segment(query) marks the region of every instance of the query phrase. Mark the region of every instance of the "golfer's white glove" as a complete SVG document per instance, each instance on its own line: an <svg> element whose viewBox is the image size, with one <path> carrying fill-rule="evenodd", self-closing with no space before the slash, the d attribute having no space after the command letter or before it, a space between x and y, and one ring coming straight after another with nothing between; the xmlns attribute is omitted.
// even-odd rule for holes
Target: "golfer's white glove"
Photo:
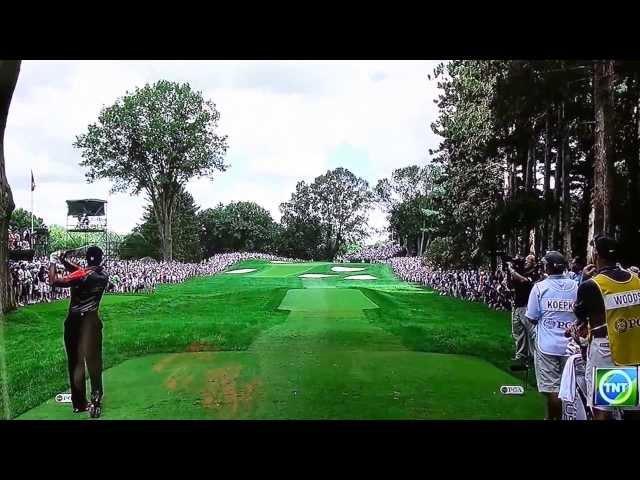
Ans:
<svg viewBox="0 0 640 480"><path fill-rule="evenodd" d="M59 258L62 252L60 251L56 251L51 254L49 258L51 264L52 263L60 263L60 258Z"/></svg>

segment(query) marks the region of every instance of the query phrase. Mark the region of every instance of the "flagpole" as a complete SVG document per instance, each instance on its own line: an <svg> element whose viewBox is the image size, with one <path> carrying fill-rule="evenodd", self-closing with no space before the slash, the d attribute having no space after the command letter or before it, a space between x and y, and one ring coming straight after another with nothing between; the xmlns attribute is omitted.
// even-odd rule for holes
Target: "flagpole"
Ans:
<svg viewBox="0 0 640 480"><path fill-rule="evenodd" d="M33 174L31 170L31 180L30 184L31 196L31 223L30 244L30 248L33 248L33 241L34 221L34 213L33 192L34 190L33 185L34 181L33 180Z"/></svg>
<svg viewBox="0 0 640 480"><path fill-rule="evenodd" d="M31 172L31 185L30 183L29 187L31 190L31 235L29 235L29 247L33 249L33 172Z"/></svg>

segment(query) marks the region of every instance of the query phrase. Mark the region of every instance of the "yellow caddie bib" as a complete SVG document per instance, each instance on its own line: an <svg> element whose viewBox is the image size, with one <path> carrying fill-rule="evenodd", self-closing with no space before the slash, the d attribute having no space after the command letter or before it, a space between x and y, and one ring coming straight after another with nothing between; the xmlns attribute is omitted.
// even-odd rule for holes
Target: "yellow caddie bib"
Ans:
<svg viewBox="0 0 640 480"><path fill-rule="evenodd" d="M618 282L601 273L593 277L593 281L598 285L603 298L605 309L605 316L612 359L616 365L633 365L640 364L640 278L632 273L631 279L625 282Z"/></svg>

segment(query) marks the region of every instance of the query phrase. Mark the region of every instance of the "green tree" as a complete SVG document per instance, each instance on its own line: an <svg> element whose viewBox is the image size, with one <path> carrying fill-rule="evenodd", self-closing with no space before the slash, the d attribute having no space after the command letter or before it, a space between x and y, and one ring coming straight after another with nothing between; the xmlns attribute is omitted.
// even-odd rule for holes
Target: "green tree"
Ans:
<svg viewBox="0 0 640 480"><path fill-rule="evenodd" d="M333 259L344 244L360 240L365 236L368 217L367 213L373 199L373 195L367 182L363 179L358 177L345 168L339 167L316 178L310 187L312 206L317 213L323 230L327 258Z"/></svg>
<svg viewBox="0 0 640 480"><path fill-rule="evenodd" d="M31 212L21 208L18 208L12 212L11 217L10 224L21 231L31 228ZM34 229L44 227L46 226L42 218L34 216L33 222Z"/></svg>
<svg viewBox="0 0 640 480"><path fill-rule="evenodd" d="M379 180L374 190L377 202L385 209L388 215L389 227L394 237L400 238L400 243L405 247L421 255L430 242L432 238L440 232L443 217L440 211L442 200L444 194L438 183L442 177L442 168L434 163L421 168L415 165L393 170L391 177Z"/></svg>
<svg viewBox="0 0 640 480"><path fill-rule="evenodd" d="M291 258L314 259L324 258L326 250L323 240L323 230L320 217L313 207L313 200L310 187L305 181L299 181L288 202L281 203L280 208L282 216L280 221L281 229L278 242L278 253Z"/></svg>
<svg viewBox="0 0 640 480"><path fill-rule="evenodd" d="M155 245L140 232L140 226L136 226L130 234L126 234L120 246L120 259L138 259L146 257L150 257L158 259L161 257L158 251L157 244Z"/></svg>
<svg viewBox="0 0 640 480"><path fill-rule="evenodd" d="M173 258L173 222L177 197L188 181L195 177L212 177L216 171L225 171L224 155L227 149L227 137L216 134L220 114L212 101L204 99L201 92L193 91L188 84L180 84L162 80L152 85L145 85L117 100L115 104L102 110L96 123L90 124L86 133L78 136L74 145L81 150L83 159L81 165L88 168L87 180L91 182L101 179L108 179L113 182L112 191L127 191L133 194L143 193L147 196L153 212L164 259L169 260Z"/></svg>
<svg viewBox="0 0 640 480"><path fill-rule="evenodd" d="M198 219L198 212L199 208L195 203L193 197L189 192L182 190L177 195L174 215L172 224L174 259L185 262L196 262L202 260L202 252L200 244L200 225ZM120 248L120 254L122 258L142 258L148 256L158 259L162 259L162 244L156 219L151 205L147 205L144 211L142 222L134 228L133 232L125 237Z"/></svg>
<svg viewBox="0 0 640 480"><path fill-rule="evenodd" d="M640 236L640 217L634 213L640 190L640 62L601 60L594 61L530 60L487 61L465 60L441 64L435 71L441 93L438 98L439 116L431 128L443 138L434 160L443 166L447 194L444 205L448 221L446 234L453 245L466 244L471 255L463 261L481 261L483 256L493 257L499 249L523 253L533 250L538 254L548 248L559 249L568 256L585 253L587 241L597 232L608 232L620 237L624 263L639 263L640 257L636 246Z"/></svg>
<svg viewBox="0 0 640 480"><path fill-rule="evenodd" d="M278 228L269 211L254 202L246 202L242 201L229 203L228 205L219 204L216 208L203 210L199 216L199 223L201 227L201 245L207 257L219 252L242 251L267 252L274 252Z"/></svg>
<svg viewBox="0 0 640 480"><path fill-rule="evenodd" d="M303 254L303 258L322 256L324 258L333 259L345 243L357 242L366 235L367 216L368 210L373 200L373 196L366 181L346 169L339 167L315 178L309 186L304 182L299 182L289 201L281 204L283 233L282 242L283 249L297 250ZM299 242L297 247L293 248L296 242Z"/></svg>

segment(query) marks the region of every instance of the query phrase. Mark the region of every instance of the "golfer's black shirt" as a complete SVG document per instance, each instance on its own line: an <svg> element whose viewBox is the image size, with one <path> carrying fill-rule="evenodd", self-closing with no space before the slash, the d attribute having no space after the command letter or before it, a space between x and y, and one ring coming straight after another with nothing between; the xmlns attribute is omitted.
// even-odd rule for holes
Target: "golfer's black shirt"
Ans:
<svg viewBox="0 0 640 480"><path fill-rule="evenodd" d="M96 267L79 268L61 279L54 281L53 286L71 288L71 295L69 313L71 314L95 312L98 310L102 296L108 284L108 276L102 267Z"/></svg>

